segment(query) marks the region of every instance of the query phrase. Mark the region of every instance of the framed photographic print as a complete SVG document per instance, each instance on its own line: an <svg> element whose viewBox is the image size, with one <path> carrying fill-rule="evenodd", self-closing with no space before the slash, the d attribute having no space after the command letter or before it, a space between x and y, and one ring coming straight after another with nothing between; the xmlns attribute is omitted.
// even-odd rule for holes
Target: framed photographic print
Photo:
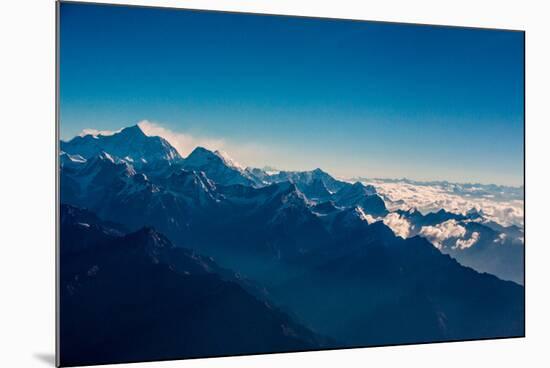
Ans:
<svg viewBox="0 0 550 368"><path fill-rule="evenodd" d="M524 31L506 30L70 2L58 2L57 49L58 212L57 217L57 365L68 366L211 357L519 337L525 336L524 243Z"/></svg>

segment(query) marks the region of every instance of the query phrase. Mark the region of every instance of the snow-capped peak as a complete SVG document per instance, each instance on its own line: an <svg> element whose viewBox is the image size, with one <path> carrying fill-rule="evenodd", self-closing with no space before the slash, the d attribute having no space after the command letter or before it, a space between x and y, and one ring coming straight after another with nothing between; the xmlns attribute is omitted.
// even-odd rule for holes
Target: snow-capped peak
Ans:
<svg viewBox="0 0 550 368"><path fill-rule="evenodd" d="M203 147L197 146L186 159L188 163L193 165L200 166L207 164L213 161L215 162L219 159L226 166L235 169L239 171L244 171L244 167L234 160L226 153L222 151L218 150L213 152Z"/></svg>
<svg viewBox="0 0 550 368"><path fill-rule="evenodd" d="M77 135L81 137L90 136L94 138L98 138L100 136L111 136L115 134L119 133L124 129L122 128L114 131L106 130L99 130L95 129L85 128Z"/></svg>

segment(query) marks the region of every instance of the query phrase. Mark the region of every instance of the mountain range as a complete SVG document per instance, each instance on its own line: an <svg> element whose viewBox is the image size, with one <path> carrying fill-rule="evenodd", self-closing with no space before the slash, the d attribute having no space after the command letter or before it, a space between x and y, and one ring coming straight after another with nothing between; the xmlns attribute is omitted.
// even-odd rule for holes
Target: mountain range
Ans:
<svg viewBox="0 0 550 368"><path fill-rule="evenodd" d="M325 340L293 320L290 316L276 308L259 292L237 275L216 265L211 258L203 257L188 249L175 247L167 238L153 229L145 227L137 231L121 236L112 223L105 223L87 211L62 204L61 211L62 230L61 279L61 353L64 366L89 364L161 360L182 358L247 354L262 352L318 349L325 346ZM66 244L81 244L82 239L88 240L87 246L80 249L67 249Z"/></svg>
<svg viewBox="0 0 550 368"><path fill-rule="evenodd" d="M523 230L488 221L480 212L465 215L442 211L424 214L415 210L390 212L374 186L338 180L320 169L298 172L239 167L225 154L197 146L185 159L164 138L147 136L137 125L111 135L84 135L62 143L60 157L62 339L62 356L68 364L86 363L97 353L104 362L224 355L402 343L518 336L524 335ZM72 326L82 319L87 333L83 335ZM397 235L396 223L407 225L406 236ZM121 337L131 335L131 342Z"/></svg>

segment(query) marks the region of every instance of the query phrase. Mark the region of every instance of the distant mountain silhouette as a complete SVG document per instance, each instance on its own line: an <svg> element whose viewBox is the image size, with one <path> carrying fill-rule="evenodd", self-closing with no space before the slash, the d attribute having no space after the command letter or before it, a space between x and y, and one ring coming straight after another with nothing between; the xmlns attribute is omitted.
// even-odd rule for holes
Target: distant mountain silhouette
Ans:
<svg viewBox="0 0 550 368"><path fill-rule="evenodd" d="M511 336L524 336L524 309L523 288L517 284L502 281L492 275L480 274L469 268L464 267L448 256L442 254L425 239L416 237L405 240L395 236L386 226L379 222L366 226L364 222L356 222L349 231L350 236L343 236L325 249L304 259L307 271L276 287L274 293L279 301L291 309L310 326L321 332L354 346L485 338ZM350 220L343 221L336 229L350 226Z"/></svg>
<svg viewBox="0 0 550 368"><path fill-rule="evenodd" d="M470 211L467 215L451 213L442 209L437 212L424 215L417 211L396 211L411 222L413 235L419 234L424 226L434 226L452 220L465 229L464 239L470 239L476 235L476 240L472 246L463 248L456 245L459 238L451 236L443 242L441 251L452 256L462 264L473 268L481 272L487 272L506 280L510 280L523 284L524 278L523 231L516 226L505 227L494 222L483 220L482 214L476 211Z"/></svg>
<svg viewBox="0 0 550 368"><path fill-rule="evenodd" d="M290 351L321 348L327 342L267 302L252 295L235 275L218 267L212 260L198 255L189 250L174 247L166 237L149 227L121 237L105 232L103 237L96 237L97 230L109 228L87 213L94 222L93 226L80 226L77 218L70 213L87 214L73 207L63 206L61 248L61 364L65 366L181 358ZM66 252L64 248L79 242L79 239L96 239L98 243L92 244L78 252Z"/></svg>

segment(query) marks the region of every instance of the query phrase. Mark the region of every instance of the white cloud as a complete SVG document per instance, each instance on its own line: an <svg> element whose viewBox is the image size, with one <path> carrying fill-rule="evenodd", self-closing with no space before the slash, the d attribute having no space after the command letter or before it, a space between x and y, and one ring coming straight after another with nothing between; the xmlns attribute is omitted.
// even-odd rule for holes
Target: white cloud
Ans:
<svg viewBox="0 0 550 368"><path fill-rule="evenodd" d="M264 145L260 145L250 142L235 142L216 137L195 136L184 132L177 132L164 127L156 122L146 120L137 123L147 136L159 136L167 140L179 152L182 157L187 157L197 145L206 148L212 151L217 151L224 159L234 166L240 167L251 166L263 166L268 161L272 154L269 148Z"/></svg>
<svg viewBox="0 0 550 368"><path fill-rule="evenodd" d="M443 246L443 242L450 238L463 238L466 234L466 229L462 226L456 222L456 220L452 219L433 226L423 226L420 231L419 234L426 238L440 250Z"/></svg>
<svg viewBox="0 0 550 368"><path fill-rule="evenodd" d="M494 243L502 243L500 244L504 243L507 237L507 234L503 233L500 233L496 239L494 239Z"/></svg>
<svg viewBox="0 0 550 368"><path fill-rule="evenodd" d="M196 137L186 133L176 132L166 128L156 123L144 120L138 123L139 126L146 135L151 136L159 136L165 139L184 157L190 154L195 147L201 146L210 150L220 150L226 145L223 139L199 137Z"/></svg>
<svg viewBox="0 0 550 368"><path fill-rule="evenodd" d="M505 226L514 225L523 226L524 219L523 200L519 199L499 200L485 196L478 197L468 196L466 192L457 193L452 191L452 187L446 187L439 185L421 185L403 182L385 182L374 180L369 181L363 181L364 184L370 184L375 186L378 192L384 197L387 207L391 210L415 208L424 213L435 212L440 209L444 209L448 211L465 214L469 210L473 208L483 211L484 217Z"/></svg>
<svg viewBox="0 0 550 368"><path fill-rule="evenodd" d="M380 220L380 218L375 217L369 214L365 214L364 217L365 220L370 224L371 224Z"/></svg>
<svg viewBox="0 0 550 368"><path fill-rule="evenodd" d="M410 222L396 213L390 213L384 217L383 222L386 225L391 228L395 235L399 236L403 238L407 238L410 234L410 230L411 226Z"/></svg>
<svg viewBox="0 0 550 368"><path fill-rule="evenodd" d="M470 248L470 247L476 243L479 239L480 234L477 232L473 232L470 238L471 239L458 239L456 242L455 248L464 249Z"/></svg>

